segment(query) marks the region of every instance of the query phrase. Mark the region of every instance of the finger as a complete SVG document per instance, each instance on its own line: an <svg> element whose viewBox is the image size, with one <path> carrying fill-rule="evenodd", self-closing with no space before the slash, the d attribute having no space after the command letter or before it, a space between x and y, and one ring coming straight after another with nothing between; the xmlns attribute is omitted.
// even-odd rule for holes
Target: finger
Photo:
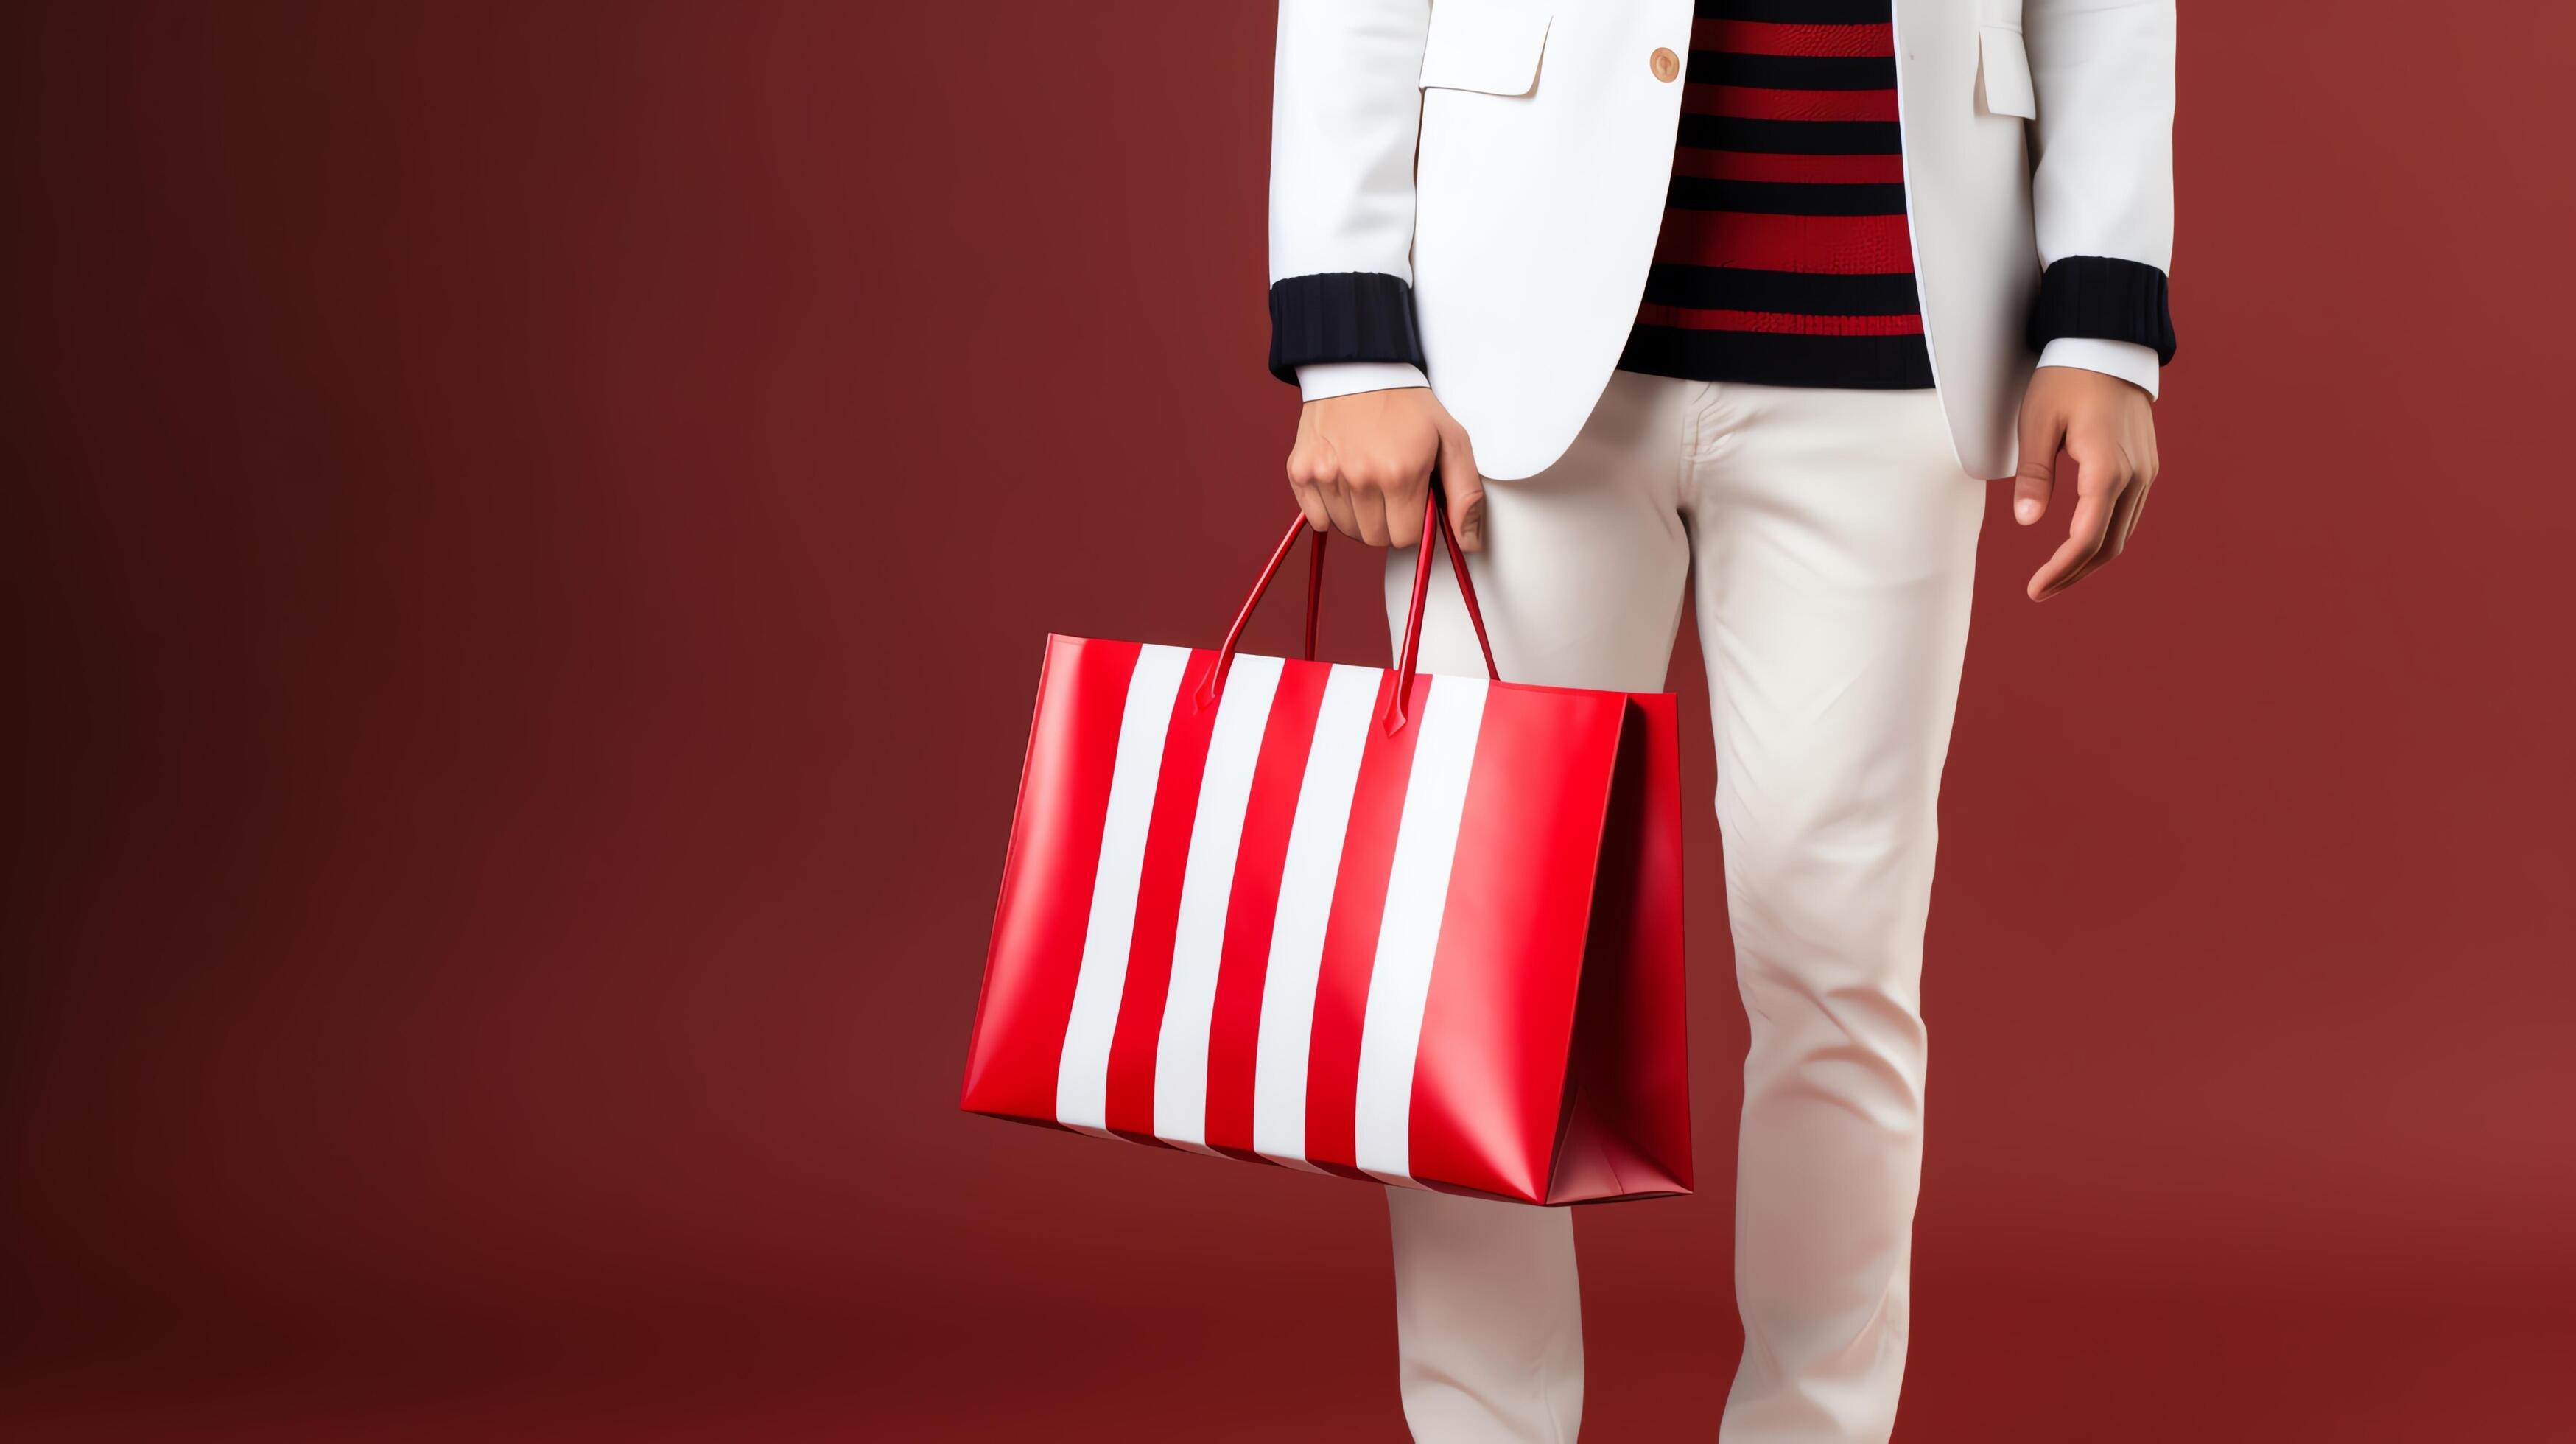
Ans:
<svg viewBox="0 0 2576 1444"><path fill-rule="evenodd" d="M2098 570L2123 554L2133 537L2151 491L2151 474L2142 470L2123 490L2115 508L2111 526L2105 546L2088 564L2083 574Z"/></svg>
<svg viewBox="0 0 2576 1444"><path fill-rule="evenodd" d="M1296 503L1311 529L1320 533L1331 529L1331 518L1325 509L1319 492L1299 458L1292 454L1288 470L1289 485Z"/></svg>
<svg viewBox="0 0 2576 1444"><path fill-rule="evenodd" d="M1384 495L1388 532L1388 545L1397 548L1409 548L1421 541L1428 487L1427 470L1423 476L1414 478L1410 486L1389 488Z"/></svg>
<svg viewBox="0 0 2576 1444"><path fill-rule="evenodd" d="M2160 460L2153 446L2153 437L2150 433L2148 451L2132 487L2139 494L2128 515L2126 532L2122 538L2124 546L2128 537L2133 536L2142 519L2152 487L2160 473Z"/></svg>
<svg viewBox="0 0 2576 1444"><path fill-rule="evenodd" d="M2033 601L2045 600L2063 590L2078 569L2103 545L2117 493L2107 487L2089 494L2080 493L2071 519L2069 537L2030 579L2027 591Z"/></svg>
<svg viewBox="0 0 2576 1444"><path fill-rule="evenodd" d="M2139 495L2127 518L2126 531L2122 537L2123 545L2134 536L2142 520L2151 487L2143 482L2133 488Z"/></svg>
<svg viewBox="0 0 2576 1444"><path fill-rule="evenodd" d="M1485 501L1481 476L1476 467L1471 444L1463 428L1444 430L1437 462L1441 473L1449 523L1460 550L1471 554L1484 549Z"/></svg>
<svg viewBox="0 0 2576 1444"><path fill-rule="evenodd" d="M1349 492L1360 539L1370 546L1386 547L1389 542L1385 494L1381 487L1362 482L1350 486Z"/></svg>
<svg viewBox="0 0 2576 1444"><path fill-rule="evenodd" d="M2115 551L2124 550L2133 538L2146 506L2152 486L2142 478L2124 490L2122 501L2122 509L2112 534L2111 544Z"/></svg>
<svg viewBox="0 0 2576 1444"><path fill-rule="evenodd" d="M2145 488L2131 483L2121 489L2112 505L2104 542L2091 556L2085 559L2057 590L2062 591L2084 580L2118 558L2124 550L2127 535L2134 525L2134 517L2143 500Z"/></svg>
<svg viewBox="0 0 2576 1444"><path fill-rule="evenodd" d="M1313 486L1292 484L1292 492L1299 508L1311 530L1320 534L1332 530L1332 520L1322 501L1320 493Z"/></svg>
<svg viewBox="0 0 2576 1444"><path fill-rule="evenodd" d="M2108 505L2101 541L2049 590L2059 593L2083 580L2121 554L2129 521L2150 477L2120 440L2079 423L2069 425L2065 448L2068 459L2076 465L2075 482L2081 493L2100 496Z"/></svg>
<svg viewBox="0 0 2576 1444"><path fill-rule="evenodd" d="M1361 535L1358 514L1349 489L1336 471L1319 479L1317 490L1335 531L1357 540Z"/></svg>
<svg viewBox="0 0 2576 1444"><path fill-rule="evenodd" d="M2057 456L2065 434L2064 417L2053 410L2025 405L2019 421L2019 462L2014 481L2012 509L2017 524L2028 526L2044 516L2053 494Z"/></svg>

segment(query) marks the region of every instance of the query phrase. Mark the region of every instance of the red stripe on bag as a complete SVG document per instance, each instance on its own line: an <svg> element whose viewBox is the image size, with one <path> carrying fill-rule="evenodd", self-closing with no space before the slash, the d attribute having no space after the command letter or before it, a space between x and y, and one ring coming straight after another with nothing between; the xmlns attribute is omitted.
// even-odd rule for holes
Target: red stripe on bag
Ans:
<svg viewBox="0 0 2576 1444"><path fill-rule="evenodd" d="M1055 636L1049 639L964 1085L960 1105L974 1111L1054 1124L1057 1075L1084 946L1126 695L1141 649L1137 644Z"/></svg>
<svg viewBox="0 0 2576 1444"><path fill-rule="evenodd" d="M1359 765L1319 970L1310 1045L1304 1156L1319 1168L1351 1178L1367 1178L1356 1166L1355 1119L1358 1068L1368 994L1418 726L1408 725L1391 736L1373 723ZM1420 717L1435 678L1420 673L1409 701L1409 716ZM1380 682L1373 716L1383 716L1397 681L1390 671Z"/></svg>
<svg viewBox="0 0 2576 1444"><path fill-rule="evenodd" d="M1545 1201L1583 966L1589 916L1625 701L1600 693L1526 693L1496 687L1489 696L1460 825L1416 1060L1410 1118L1410 1173L1426 1183L1535 1202Z"/></svg>
<svg viewBox="0 0 2576 1444"><path fill-rule="evenodd" d="M1160 1144L1153 1136L1154 1080L1162 1016L1168 993L1180 902L1201 783L1218 706L1198 704L1198 688L1215 661L1214 652L1194 651L1183 673L1164 744L1140 870L1135 919L1106 1077L1106 1123L1111 1131L1138 1142Z"/></svg>
<svg viewBox="0 0 2576 1444"><path fill-rule="evenodd" d="M1248 798L1226 919L1218 982L1211 1015L1206 1092L1205 1140L1210 1147L1246 1161L1268 1162L1253 1150L1259 1025L1281 881L1296 807L1331 666L1290 660L1284 666L1272 704Z"/></svg>

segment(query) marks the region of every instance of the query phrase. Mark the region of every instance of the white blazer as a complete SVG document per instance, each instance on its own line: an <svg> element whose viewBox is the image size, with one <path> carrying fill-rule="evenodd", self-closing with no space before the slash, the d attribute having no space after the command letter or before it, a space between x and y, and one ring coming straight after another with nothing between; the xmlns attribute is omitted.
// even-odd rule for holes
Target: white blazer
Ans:
<svg viewBox="0 0 2576 1444"><path fill-rule="evenodd" d="M1684 87L1657 77L1653 54L1690 51L1692 0L1281 0L1276 63L1271 187L1272 369L1316 397L1427 381L1472 437L1482 472L1506 480L1536 474L1565 451L1609 380L1635 317L1663 214ZM2173 350L2163 295L2172 237L2171 148L2176 17L2172 0L1893 0L1907 213L1928 350L1958 457L1969 474L2000 478L2015 470L2017 406L2034 363L2089 367L2156 389L2158 364Z"/></svg>

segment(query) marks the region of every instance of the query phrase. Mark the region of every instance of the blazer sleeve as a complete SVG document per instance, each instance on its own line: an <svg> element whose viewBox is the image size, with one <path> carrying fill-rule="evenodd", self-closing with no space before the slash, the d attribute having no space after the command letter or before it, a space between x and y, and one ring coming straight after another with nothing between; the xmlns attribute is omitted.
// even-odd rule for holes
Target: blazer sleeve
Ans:
<svg viewBox="0 0 2576 1444"><path fill-rule="evenodd" d="M1413 175L1420 109L1419 79L1430 18L1430 0L1281 0L1275 64L1270 199L1270 369L1280 380L1301 383L1307 399L1393 385L1423 385L1423 356L1411 295L1409 258L1415 205Z"/></svg>
<svg viewBox="0 0 2576 1444"><path fill-rule="evenodd" d="M2033 203L2044 277L2028 323L2028 339L2045 364L2071 364L2124 376L2154 393L2159 367L2176 354L2167 283L2173 235L2172 124L2175 101L2176 14L2173 0L2024 0L2023 29L2035 93Z"/></svg>

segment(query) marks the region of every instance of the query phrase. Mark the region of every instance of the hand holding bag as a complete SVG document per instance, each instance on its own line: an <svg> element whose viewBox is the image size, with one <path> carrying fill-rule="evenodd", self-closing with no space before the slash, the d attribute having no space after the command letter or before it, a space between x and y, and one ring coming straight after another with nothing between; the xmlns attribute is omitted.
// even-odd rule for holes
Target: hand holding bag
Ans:
<svg viewBox="0 0 2576 1444"><path fill-rule="evenodd" d="M1050 636L960 1105L969 1111L1157 1146L1440 1191L1552 1205L1690 1192L1674 696L1515 685L1497 680L1471 583L1434 487L1396 668L1384 671L1312 660L1323 535L1311 547L1304 661L1236 654L1241 631L1306 524L1292 521L1218 650ZM1437 676L1416 671L1435 532L1445 541L1488 676Z"/></svg>

